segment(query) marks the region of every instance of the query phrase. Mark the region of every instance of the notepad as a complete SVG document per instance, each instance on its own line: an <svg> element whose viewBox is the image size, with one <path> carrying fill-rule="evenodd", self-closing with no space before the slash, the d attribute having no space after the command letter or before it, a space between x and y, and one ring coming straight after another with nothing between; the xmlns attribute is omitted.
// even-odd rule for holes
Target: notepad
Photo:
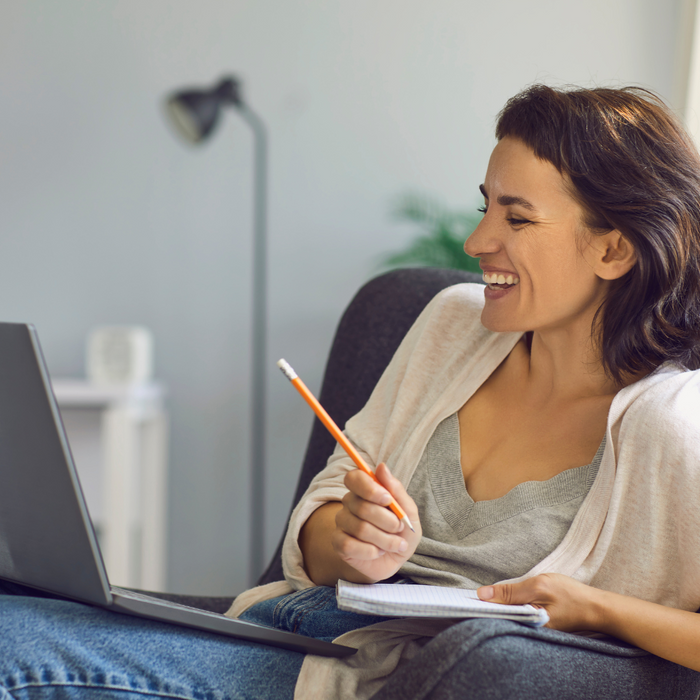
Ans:
<svg viewBox="0 0 700 700"><path fill-rule="evenodd" d="M474 590L436 586L412 584L360 584L339 580L336 589L337 604L339 609L358 613L394 617L469 618L493 618L513 620L537 627L543 626L550 620L546 611L529 605L503 605L480 600Z"/></svg>

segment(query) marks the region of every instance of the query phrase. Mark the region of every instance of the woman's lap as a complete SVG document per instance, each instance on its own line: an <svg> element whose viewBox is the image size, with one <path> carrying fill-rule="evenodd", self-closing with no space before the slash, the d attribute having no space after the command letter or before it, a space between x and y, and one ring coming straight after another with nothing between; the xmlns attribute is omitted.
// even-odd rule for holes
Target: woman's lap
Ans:
<svg viewBox="0 0 700 700"><path fill-rule="evenodd" d="M15 699L40 700L47 698L86 699L94 696L127 698L148 695L196 700L259 698L291 698L303 658L301 654L121 614L67 601L33 598L0 596L0 686Z"/></svg>
<svg viewBox="0 0 700 700"><path fill-rule="evenodd" d="M292 697L304 656L300 653L135 617L69 601L16 594L20 589L9 585L14 595L0 595L0 700L44 700L48 699L85 700L95 697L130 700L150 695L188 700L233 700L273 698L279 700ZM257 604L241 618L329 640L345 631L374 622L379 619L336 611L334 589L316 588Z"/></svg>
<svg viewBox="0 0 700 700"><path fill-rule="evenodd" d="M508 700L512 698L546 700L656 700L661 697L667 700L695 698L700 690L700 674L620 643L585 638L547 629L534 629L504 620L469 620L449 628L426 645L413 660L392 676L382 690L373 696L373 700L461 700Z"/></svg>
<svg viewBox="0 0 700 700"><path fill-rule="evenodd" d="M73 602L39 597L0 595L0 700L87 700L96 699L143 700L144 695L192 700L292 699L296 680L304 658L302 654L130 616ZM617 700L656 698L661 688L666 698L687 697L681 689L697 686L699 675L633 649L620 648L547 630L536 630L501 620L472 620L456 625L434 639L375 696L379 700L403 700L407 698L500 700L513 697L561 700L611 697ZM315 588L260 603L241 616L245 619L328 640L348 631L381 619L337 611L333 588Z"/></svg>

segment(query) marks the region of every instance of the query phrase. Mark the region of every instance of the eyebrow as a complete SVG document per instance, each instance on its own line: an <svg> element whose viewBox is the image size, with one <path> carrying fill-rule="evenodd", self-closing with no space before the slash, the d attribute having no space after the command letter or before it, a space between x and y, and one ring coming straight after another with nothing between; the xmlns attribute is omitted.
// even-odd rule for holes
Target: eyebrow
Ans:
<svg viewBox="0 0 700 700"><path fill-rule="evenodd" d="M502 206L519 205L531 211L536 211L536 207L527 200L521 197L512 195L502 195L497 198L497 203ZM489 199L483 184L479 185L479 189L484 198Z"/></svg>

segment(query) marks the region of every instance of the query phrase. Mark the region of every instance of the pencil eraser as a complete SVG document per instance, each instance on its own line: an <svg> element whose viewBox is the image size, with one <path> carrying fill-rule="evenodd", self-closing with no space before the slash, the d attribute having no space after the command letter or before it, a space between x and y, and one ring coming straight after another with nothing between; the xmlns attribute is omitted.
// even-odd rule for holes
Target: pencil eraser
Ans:
<svg viewBox="0 0 700 700"><path fill-rule="evenodd" d="M287 377L290 381L297 378L298 376L291 366L283 358L277 361L277 365Z"/></svg>

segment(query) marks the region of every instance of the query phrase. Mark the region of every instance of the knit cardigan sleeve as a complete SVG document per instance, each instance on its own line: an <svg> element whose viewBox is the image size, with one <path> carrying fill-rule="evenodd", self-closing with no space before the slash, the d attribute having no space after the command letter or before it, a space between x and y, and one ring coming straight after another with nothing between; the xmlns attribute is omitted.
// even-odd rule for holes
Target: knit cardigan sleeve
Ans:
<svg viewBox="0 0 700 700"><path fill-rule="evenodd" d="M367 464L373 469L377 467L380 444L408 364L438 301L437 297L430 302L419 316L403 340L370 397L368 403L359 414L349 420L344 431ZM300 529L316 509L331 501L340 501L347 491L343 482L345 474L356 466L340 446L337 445L326 466L311 482L306 492L292 513L283 545L282 558L285 579L296 591L315 585L308 576L304 568L302 555L298 542ZM370 424L370 430L363 429L365 422ZM359 424L357 430L352 430L353 424Z"/></svg>

